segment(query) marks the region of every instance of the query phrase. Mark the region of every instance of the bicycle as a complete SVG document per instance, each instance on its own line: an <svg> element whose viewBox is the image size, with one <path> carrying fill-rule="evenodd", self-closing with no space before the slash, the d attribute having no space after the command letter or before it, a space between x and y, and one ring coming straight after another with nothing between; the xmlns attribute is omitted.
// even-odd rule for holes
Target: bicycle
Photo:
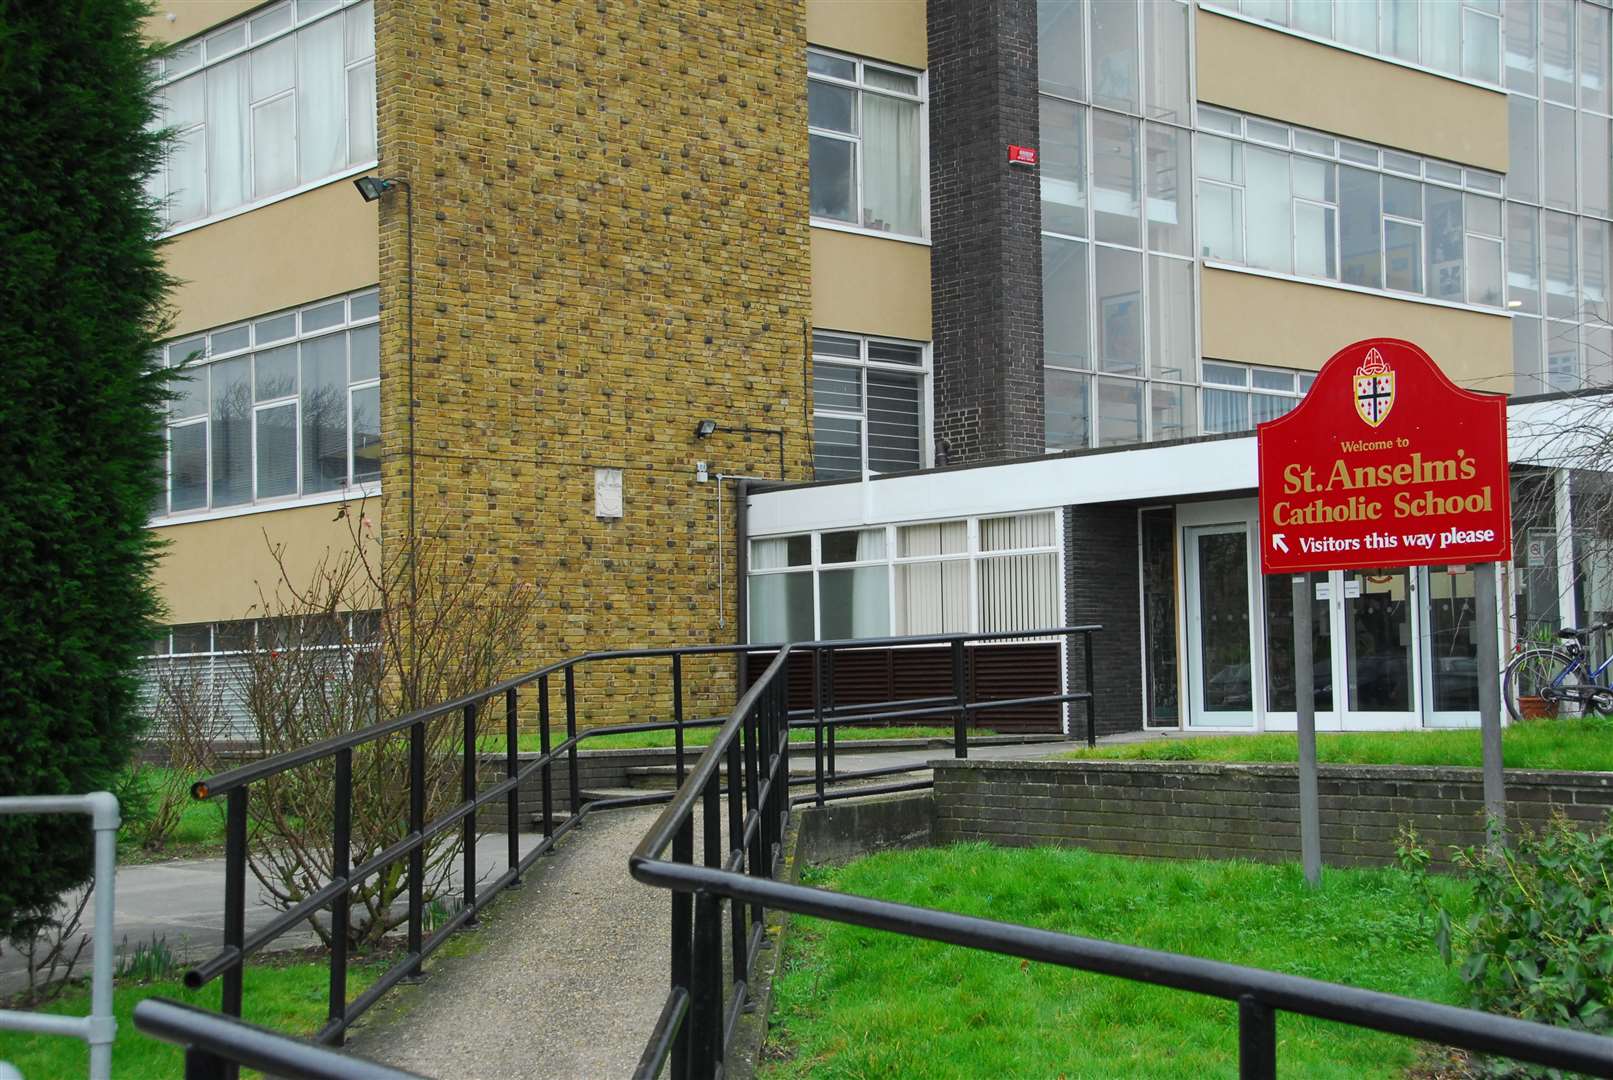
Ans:
<svg viewBox="0 0 1613 1080"><path fill-rule="evenodd" d="M1558 645L1520 646L1521 650L1507 665L1503 679L1503 696L1508 713L1514 722L1545 716L1576 716L1613 712L1613 687L1603 681L1605 673L1613 666L1613 654L1598 664L1586 643L1589 638L1613 628L1613 623L1600 623L1585 629L1563 628L1557 631ZM1527 704L1531 699L1540 701L1538 708Z"/></svg>

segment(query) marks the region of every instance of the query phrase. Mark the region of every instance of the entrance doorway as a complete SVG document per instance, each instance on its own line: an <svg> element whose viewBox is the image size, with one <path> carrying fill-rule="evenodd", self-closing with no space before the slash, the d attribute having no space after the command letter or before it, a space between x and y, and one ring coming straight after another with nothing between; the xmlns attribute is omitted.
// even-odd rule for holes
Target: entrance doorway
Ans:
<svg viewBox="0 0 1613 1080"><path fill-rule="evenodd" d="M1187 664L1191 722L1205 727L1252 727L1255 723L1253 646L1251 620L1249 526L1242 523L1190 527L1183 530L1186 596Z"/></svg>

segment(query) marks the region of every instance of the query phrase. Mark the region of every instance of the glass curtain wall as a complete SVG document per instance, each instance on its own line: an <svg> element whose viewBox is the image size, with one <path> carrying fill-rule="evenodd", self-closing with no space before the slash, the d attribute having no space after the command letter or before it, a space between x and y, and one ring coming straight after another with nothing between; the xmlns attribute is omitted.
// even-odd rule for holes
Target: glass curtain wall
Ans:
<svg viewBox="0 0 1613 1080"><path fill-rule="evenodd" d="M1191 11L1177 0L1087 3L1083 0L1038 0L1045 408L1047 449L1069 449L1185 437L1198 431L1193 385L1197 382L1196 270L1193 261L1191 127L1192 120Z"/></svg>

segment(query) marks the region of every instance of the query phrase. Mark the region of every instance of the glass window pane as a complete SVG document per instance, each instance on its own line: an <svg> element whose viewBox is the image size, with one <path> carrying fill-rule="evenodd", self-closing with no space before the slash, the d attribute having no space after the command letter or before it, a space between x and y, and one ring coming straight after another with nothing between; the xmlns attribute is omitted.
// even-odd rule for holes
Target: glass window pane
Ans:
<svg viewBox="0 0 1613 1080"><path fill-rule="evenodd" d="M1518 395L1540 394L1547 391L1543 370L1541 337L1542 333L1542 319L1515 316L1512 322L1514 370L1514 393Z"/></svg>
<svg viewBox="0 0 1613 1080"><path fill-rule="evenodd" d="M889 568L884 565L849 569L823 571L819 576L820 634L824 640L883 637L890 634L889 587Z"/></svg>
<svg viewBox="0 0 1613 1080"><path fill-rule="evenodd" d="M923 362L923 346L877 341L868 341L868 358L871 363L892 363L910 366L920 366Z"/></svg>
<svg viewBox="0 0 1613 1080"><path fill-rule="evenodd" d="M862 413L861 383L861 370L834 364L815 363L813 369L813 404L816 409Z"/></svg>
<svg viewBox="0 0 1613 1080"><path fill-rule="evenodd" d="M1151 442L1183 438L1193 435L1196 429L1196 416L1192 410L1193 392L1191 388L1164 384L1150 384Z"/></svg>
<svg viewBox="0 0 1613 1080"><path fill-rule="evenodd" d="M300 180L305 183L339 172L349 161L346 143L346 100L348 92L348 76L345 69L344 28L342 18L332 18L298 31L297 151L300 162Z"/></svg>
<svg viewBox="0 0 1613 1080"><path fill-rule="evenodd" d="M796 573L754 575L749 578L749 639L754 642L784 642L810 640L814 638L812 573Z"/></svg>
<svg viewBox="0 0 1613 1080"><path fill-rule="evenodd" d="M1089 418L1088 397L1090 381L1088 376L1051 368L1044 368L1044 413L1045 445L1048 450L1085 449L1089 444Z"/></svg>
<svg viewBox="0 0 1613 1080"><path fill-rule="evenodd" d="M1241 7L1242 14L1272 22L1278 25L1288 25L1288 0L1243 0ZM1233 7L1239 6L1234 2Z"/></svg>
<svg viewBox="0 0 1613 1080"><path fill-rule="evenodd" d="M248 502L252 497L252 385L250 356L210 364L211 399L210 410L212 476L212 506L219 507Z"/></svg>
<svg viewBox="0 0 1613 1080"><path fill-rule="evenodd" d="M856 90L813 80L808 81L808 114L809 126L825 130L856 134Z"/></svg>
<svg viewBox="0 0 1613 1080"><path fill-rule="evenodd" d="M1375 4L1367 2L1335 4L1338 40L1355 48L1374 53L1378 51L1378 12Z"/></svg>
<svg viewBox="0 0 1613 1080"><path fill-rule="evenodd" d="M1540 62L1543 95L1549 100L1571 105L1576 103L1575 82L1575 11L1579 4L1561 3L1539 4L1540 33ZM1508 4L1508 8L1525 5Z"/></svg>
<svg viewBox="0 0 1613 1080"><path fill-rule="evenodd" d="M826 75L848 81L856 81L856 67L853 61L833 56L814 50L809 50L808 57L809 72Z"/></svg>
<svg viewBox="0 0 1613 1080"><path fill-rule="evenodd" d="M970 628L969 560L959 559L928 563L898 564L895 568L895 589L894 634L905 635L967 632Z"/></svg>
<svg viewBox="0 0 1613 1080"><path fill-rule="evenodd" d="M291 26L292 16L290 4L285 4L251 20L250 24L251 36L254 41L260 41Z"/></svg>
<svg viewBox="0 0 1613 1080"><path fill-rule="evenodd" d="M198 219L208 214L208 192L205 165L206 141L204 128L198 127L188 132L176 135L166 158L167 187L168 195L166 209L171 221L176 224Z"/></svg>
<svg viewBox="0 0 1613 1080"><path fill-rule="evenodd" d="M1043 303L1045 363L1052 366L1087 368L1091 366L1088 324L1088 246L1084 243L1045 236L1042 240Z"/></svg>
<svg viewBox="0 0 1613 1080"><path fill-rule="evenodd" d="M1216 131L1236 136L1242 133L1242 120L1239 116L1199 104L1197 108L1199 127L1206 131Z"/></svg>
<svg viewBox="0 0 1613 1080"><path fill-rule="evenodd" d="M1245 153L1247 203L1245 208L1247 224L1247 260L1250 265L1280 272L1292 272L1292 220L1289 165L1289 157L1286 153L1249 146Z"/></svg>
<svg viewBox="0 0 1613 1080"><path fill-rule="evenodd" d="M1608 70L1610 57L1609 26L1609 13L1607 9L1591 4L1578 4L1579 28L1579 107L1605 113L1610 109Z"/></svg>
<svg viewBox="0 0 1613 1080"><path fill-rule="evenodd" d="M1194 342L1193 267L1189 261L1150 255L1149 262L1150 275L1148 296L1150 369L1154 377L1178 381L1190 380L1196 353Z"/></svg>
<svg viewBox="0 0 1613 1080"><path fill-rule="evenodd" d="M1441 181L1455 185L1461 185L1463 176L1462 169L1457 166L1432 160L1424 159L1424 173L1428 179Z"/></svg>
<svg viewBox="0 0 1613 1080"><path fill-rule="evenodd" d="M379 377L379 324L358 327L349 332L351 373L350 382L357 383Z"/></svg>
<svg viewBox="0 0 1613 1080"><path fill-rule="evenodd" d="M1532 314L1540 313L1540 273L1539 210L1508 202L1507 273L1507 292L1508 306L1516 311Z"/></svg>
<svg viewBox="0 0 1613 1080"><path fill-rule="evenodd" d="M1192 255L1190 179L1192 173L1189 157L1190 136L1186 130L1151 124L1147 128L1147 185L1148 245L1150 249L1185 255Z"/></svg>
<svg viewBox="0 0 1613 1080"><path fill-rule="evenodd" d="M1320 202L1333 203L1337 201L1336 186L1336 166L1330 163L1296 156L1291 159L1294 194L1299 197Z"/></svg>
<svg viewBox="0 0 1613 1080"><path fill-rule="evenodd" d="M1337 278L1336 223L1336 211L1334 207L1302 202L1295 202L1295 272L1301 275L1332 280Z"/></svg>
<svg viewBox="0 0 1613 1080"><path fill-rule="evenodd" d="M1546 392L1559 393L1576 391L1581 388L1578 369L1578 326L1573 323L1550 321L1546 322L1546 358L1544 378Z"/></svg>
<svg viewBox="0 0 1613 1080"><path fill-rule="evenodd" d="M287 95L264 105L256 106L251 110L253 166L253 195L259 198L290 188L296 181L295 95Z"/></svg>
<svg viewBox="0 0 1613 1080"><path fill-rule="evenodd" d="M1143 397L1144 382L1125 379L1098 378L1097 383L1098 446L1126 445L1141 442L1144 438Z"/></svg>
<svg viewBox="0 0 1613 1080"><path fill-rule="evenodd" d="M1613 384L1613 328L1601 324L1587 323L1580 327L1581 345L1581 379L1585 387L1606 387Z"/></svg>
<svg viewBox="0 0 1613 1080"><path fill-rule="evenodd" d="M870 64L865 64L863 84L868 87L916 96L918 92L918 77L914 75L883 68Z"/></svg>
<svg viewBox="0 0 1613 1080"><path fill-rule="evenodd" d="M1199 188L1200 233L1201 255L1238 264L1244 262L1242 207L1243 190L1202 181Z"/></svg>
<svg viewBox="0 0 1613 1080"><path fill-rule="evenodd" d="M1250 426L1248 415L1248 393L1207 388L1203 389L1204 433L1209 434L1218 434L1248 430Z"/></svg>
<svg viewBox="0 0 1613 1080"><path fill-rule="evenodd" d="M1603 117L1582 113L1579 117L1581 141L1579 148L1580 180L1580 209L1584 213L1607 218L1613 212L1613 200L1610 196L1609 181L1609 120Z"/></svg>
<svg viewBox="0 0 1613 1080"><path fill-rule="evenodd" d="M1470 194L1465 197L1466 223L1467 231L1494 237L1501 237L1501 200Z"/></svg>
<svg viewBox="0 0 1613 1080"><path fill-rule="evenodd" d="M886 534L883 528L870 529L823 533L820 538L820 561L827 564L832 563L860 562L886 558Z"/></svg>
<svg viewBox="0 0 1613 1080"><path fill-rule="evenodd" d="M922 466L920 376L894 372L870 371L867 378L868 390L867 430L869 469L875 473L915 470Z"/></svg>
<svg viewBox="0 0 1613 1080"><path fill-rule="evenodd" d="M861 425L861 419L816 415L814 419L814 470L816 479L825 480L862 477Z"/></svg>
<svg viewBox="0 0 1613 1080"><path fill-rule="evenodd" d="M919 127L920 105L916 102L865 93L863 97L863 149L864 175L862 224L869 228L911 236L918 236L922 230L920 138Z"/></svg>
<svg viewBox="0 0 1613 1080"><path fill-rule="evenodd" d="M1206 361L1203 365L1202 379L1205 383L1239 387L1248 386L1248 369L1240 366L1221 364Z"/></svg>
<svg viewBox="0 0 1613 1080"><path fill-rule="evenodd" d="M1467 242L1468 302L1488 306L1501 307L1502 303L1501 241L1469 236Z"/></svg>
<svg viewBox="0 0 1613 1080"><path fill-rule="evenodd" d="M1092 115L1094 232L1097 240L1141 247L1140 210L1139 128L1137 120L1095 111ZM1127 6L1128 17L1134 12Z"/></svg>
<svg viewBox="0 0 1613 1080"><path fill-rule="evenodd" d="M174 395L169 410L171 419L180 420L206 415L208 411L208 368L204 366L191 366L173 376L169 384L170 392Z"/></svg>
<svg viewBox="0 0 1613 1080"><path fill-rule="evenodd" d="M1267 369L1252 369L1251 374L1252 387L1259 390L1278 391L1290 394L1294 393L1295 373L1291 371L1279 371Z"/></svg>
<svg viewBox="0 0 1613 1080"><path fill-rule="evenodd" d="M349 297L350 318L354 321L377 317L379 312L378 292L370 291Z"/></svg>
<svg viewBox="0 0 1613 1080"><path fill-rule="evenodd" d="M1225 138L1200 133L1198 137L1198 148L1200 175L1205 178L1241 185L1243 181L1241 144Z"/></svg>
<svg viewBox="0 0 1613 1080"><path fill-rule="evenodd" d="M1060 625L1059 608L1062 596L1055 553L998 557L981 560L979 566L980 610L980 630L985 633L1043 629Z"/></svg>
<svg viewBox="0 0 1613 1080"><path fill-rule="evenodd" d="M293 89L296 84L296 58L293 39L285 38L255 49L249 54L250 90L251 100L255 103L263 101L280 93Z"/></svg>
<svg viewBox="0 0 1613 1080"><path fill-rule="evenodd" d="M1055 516L1050 513L1035 513L982 519L979 523L980 537L980 551L985 552L996 552L1055 546L1056 540Z"/></svg>
<svg viewBox="0 0 1613 1080"><path fill-rule="evenodd" d="M1249 396L1251 426L1267 422L1284 415L1298 405L1298 398L1256 393Z"/></svg>
<svg viewBox="0 0 1613 1080"><path fill-rule="evenodd" d="M1385 283L1387 288L1416 293L1422 293L1423 287L1422 228L1417 225L1386 220L1384 224L1386 267Z"/></svg>
<svg viewBox="0 0 1613 1080"><path fill-rule="evenodd" d="M1576 279L1576 243L1574 219L1566 215L1546 211L1543 216L1546 278L1546 313L1551 316L1566 318L1577 318L1578 306L1578 293Z"/></svg>
<svg viewBox="0 0 1613 1080"><path fill-rule="evenodd" d="M902 558L966 553L968 549L967 523L962 520L904 526L898 527L898 556Z"/></svg>
<svg viewBox="0 0 1613 1080"><path fill-rule="evenodd" d="M1413 220L1423 220L1422 198L1423 185L1415 181L1407 180L1391 176L1384 176L1383 181L1383 213Z"/></svg>
<svg viewBox="0 0 1613 1080"><path fill-rule="evenodd" d="M250 327L242 326L222 331L216 331L209 335L210 354L217 356L239 351L247 347L250 342Z"/></svg>
<svg viewBox="0 0 1613 1080"><path fill-rule="evenodd" d="M379 386L352 391L352 451L354 481L359 482L374 481L380 477L382 447L380 429Z"/></svg>
<svg viewBox="0 0 1613 1080"><path fill-rule="evenodd" d="M856 224L855 204L854 143L817 135L811 135L809 141L810 210L811 215Z"/></svg>
<svg viewBox="0 0 1613 1080"><path fill-rule="evenodd" d="M345 320L345 304L339 300L322 306L305 309L301 315L303 333L309 333L339 325Z"/></svg>
<svg viewBox="0 0 1613 1080"><path fill-rule="evenodd" d="M297 489L297 424L295 402L255 411L257 498L269 498L296 494Z"/></svg>
<svg viewBox="0 0 1613 1080"><path fill-rule="evenodd" d="M1379 163L1379 154L1376 149L1365 145L1341 140L1339 147L1340 157L1345 160L1376 167Z"/></svg>
<svg viewBox="0 0 1613 1080"><path fill-rule="evenodd" d="M1247 134L1250 139L1272 144L1286 149L1290 147L1291 130L1288 126L1252 118L1245 119Z"/></svg>
<svg viewBox="0 0 1613 1080"><path fill-rule="evenodd" d="M297 364L297 349L295 345L288 345L256 353L255 359L255 399L260 402L268 401L294 394L296 390Z"/></svg>
<svg viewBox="0 0 1613 1080"><path fill-rule="evenodd" d="M365 0L346 11L344 18L345 36L345 59L349 64L374 56L374 0Z"/></svg>
<svg viewBox="0 0 1613 1080"><path fill-rule="evenodd" d="M1462 50L1462 7L1456 2L1436 2L1422 5L1422 46L1421 63L1436 70L1453 73L1459 72Z"/></svg>
<svg viewBox="0 0 1613 1080"><path fill-rule="evenodd" d="M1544 201L1547 205L1563 209L1573 209L1575 205L1575 110L1546 104L1544 108L1544 136L1543 149L1544 181L1543 185Z"/></svg>
<svg viewBox="0 0 1613 1080"><path fill-rule="evenodd" d="M247 56L241 56L210 68L205 72L208 122L207 157L207 201L210 213L219 213L244 203L249 199L248 144Z"/></svg>
<svg viewBox="0 0 1613 1080"><path fill-rule="evenodd" d="M1138 72L1137 7L1129 3L1105 3L1094 4L1091 11L1092 100L1095 104L1138 113Z"/></svg>
<svg viewBox="0 0 1613 1080"><path fill-rule="evenodd" d="M1382 248L1379 182L1378 174L1341 165L1339 176L1340 202L1339 232L1340 236L1341 280L1347 283L1375 288L1382 286Z"/></svg>
<svg viewBox="0 0 1613 1080"><path fill-rule="evenodd" d="M337 334L301 343L302 454L302 485L305 495L338 489L347 482L347 416L348 400L344 335Z"/></svg>
<svg viewBox="0 0 1613 1080"><path fill-rule="evenodd" d="M376 133L376 84L375 65L373 61L354 67L347 72L347 123L348 163L353 164L375 160L378 156Z"/></svg>
<svg viewBox="0 0 1613 1080"><path fill-rule="evenodd" d="M1087 209L1085 163L1085 109L1053 98L1041 98L1040 103L1040 125L1041 153L1040 178L1042 229L1084 237L1087 231Z"/></svg>
<svg viewBox="0 0 1613 1080"><path fill-rule="evenodd" d="M811 537L805 533L791 536L752 540L751 546L751 570L762 570L811 565Z"/></svg>
<svg viewBox="0 0 1613 1080"><path fill-rule="evenodd" d="M1292 0L1291 23L1295 29L1323 37L1330 37L1332 33L1332 0Z"/></svg>
<svg viewBox="0 0 1613 1080"><path fill-rule="evenodd" d="M1466 77L1498 84L1500 77L1500 19L1470 10L1463 12L1462 73Z"/></svg>
<svg viewBox="0 0 1613 1080"><path fill-rule="evenodd" d="M202 508L207 504L207 425L203 422L170 429L170 511L177 512Z"/></svg>
<svg viewBox="0 0 1613 1080"><path fill-rule="evenodd" d="M1189 123L1188 5L1173 2L1143 4L1145 42L1148 53L1146 67L1148 74L1146 115L1184 124Z"/></svg>
<svg viewBox="0 0 1613 1080"><path fill-rule="evenodd" d="M1294 134L1295 149L1331 157L1336 156L1337 151L1336 142L1331 138L1306 131L1296 130Z"/></svg>
<svg viewBox="0 0 1613 1080"><path fill-rule="evenodd" d="M1583 319L1605 321L1608 315L1609 227L1607 222L1581 218L1581 242L1580 255L1581 283L1580 314Z"/></svg>
<svg viewBox="0 0 1613 1080"><path fill-rule="evenodd" d="M272 342L292 337L296 335L296 316L293 312L288 314L260 320L254 324L254 339L259 346Z"/></svg>
<svg viewBox="0 0 1613 1080"><path fill-rule="evenodd" d="M1041 89L1046 92L1084 101L1084 4L1079 0L1037 0L1038 70Z"/></svg>
<svg viewBox="0 0 1613 1080"><path fill-rule="evenodd" d="M1141 285L1142 277L1141 254L1101 247L1096 250L1097 328L1099 366L1103 371L1143 374Z"/></svg>
<svg viewBox="0 0 1613 1080"><path fill-rule="evenodd" d="M210 652L212 648L211 639L211 623L198 623L173 626L173 654L193 654Z"/></svg>
<svg viewBox="0 0 1613 1080"><path fill-rule="evenodd" d="M1418 60L1418 12L1419 0L1380 0L1382 43L1383 51L1389 55L1414 62Z"/></svg>
<svg viewBox="0 0 1613 1080"><path fill-rule="evenodd" d="M1534 94L1538 93L1538 81L1536 71L1536 16L1535 5L1531 3L1509 3L1504 6L1506 83L1508 89Z"/></svg>
<svg viewBox="0 0 1613 1080"><path fill-rule="evenodd" d="M1458 302L1465 300L1465 286L1463 278L1464 234L1463 194L1458 191L1430 185L1426 191L1426 216L1427 294L1433 297Z"/></svg>
<svg viewBox="0 0 1613 1080"><path fill-rule="evenodd" d="M1416 177L1421 177L1422 165L1421 159L1413 155L1405 154L1385 149L1382 153L1382 164L1385 169L1399 172Z"/></svg>
<svg viewBox="0 0 1613 1080"><path fill-rule="evenodd" d="M813 332L813 354L857 360L861 359L860 339L821 332Z"/></svg>

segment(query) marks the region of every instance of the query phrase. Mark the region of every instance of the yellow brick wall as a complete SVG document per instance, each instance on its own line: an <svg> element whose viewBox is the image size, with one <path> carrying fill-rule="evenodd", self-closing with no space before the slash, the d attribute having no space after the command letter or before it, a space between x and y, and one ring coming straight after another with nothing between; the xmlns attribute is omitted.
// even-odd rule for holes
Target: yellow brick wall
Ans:
<svg viewBox="0 0 1613 1080"><path fill-rule="evenodd" d="M377 0L380 171L410 179L414 197L417 524L423 536L504 580L536 582L544 597L530 640L532 665L589 649L735 641L731 498L717 521L715 484L696 483L697 458L726 473L778 476L776 440L722 434L697 443L696 420L784 429L788 477L810 477L810 406L805 348L811 312L806 139L804 0L668 0L639 4ZM406 224L402 197L387 198L380 220L383 357L384 531L388 544L407 535ZM594 516L594 467L623 469L623 518L604 522Z"/></svg>

